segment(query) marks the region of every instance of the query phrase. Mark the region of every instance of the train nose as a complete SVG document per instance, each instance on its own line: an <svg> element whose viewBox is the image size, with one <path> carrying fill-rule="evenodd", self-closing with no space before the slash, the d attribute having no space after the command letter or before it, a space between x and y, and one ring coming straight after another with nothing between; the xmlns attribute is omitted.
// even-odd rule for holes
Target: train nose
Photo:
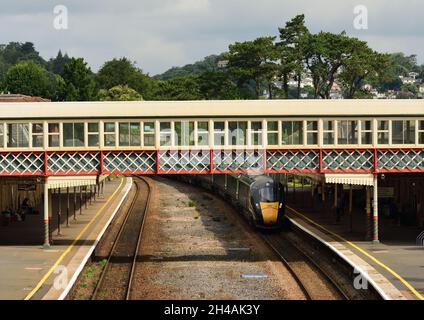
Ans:
<svg viewBox="0 0 424 320"><path fill-rule="evenodd" d="M278 216L279 202L260 202L260 206L262 214L263 221L265 225L271 225L277 223Z"/></svg>

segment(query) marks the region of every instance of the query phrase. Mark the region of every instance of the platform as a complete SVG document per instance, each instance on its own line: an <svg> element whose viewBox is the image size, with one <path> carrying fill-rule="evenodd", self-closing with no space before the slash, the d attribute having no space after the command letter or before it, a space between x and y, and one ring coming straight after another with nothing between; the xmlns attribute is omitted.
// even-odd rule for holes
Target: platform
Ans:
<svg viewBox="0 0 424 320"><path fill-rule="evenodd" d="M69 227L66 226L66 215L62 213L61 235L57 235L57 222L55 213L51 222L52 230L52 245L50 249L43 249L38 241L33 244L25 244L26 232L40 232L42 223L42 213L38 216L28 216L26 221L21 224L15 222L6 233L14 232L21 236L15 237L12 243L0 246L0 295L1 300L6 299L11 300L32 299L36 300L45 299L62 299L65 291L69 288L71 282L84 264L84 260L88 259L98 240L112 219L115 213L122 202L131 186L131 178L117 177L105 185L103 196L99 197L85 208L84 205L81 216L77 211L76 220L73 220L73 215L69 220ZM53 197L53 208L57 206L57 198ZM62 195L62 208L67 208L64 204L66 200ZM31 219L34 223L31 229Z"/></svg>
<svg viewBox="0 0 424 320"><path fill-rule="evenodd" d="M321 236L323 240L332 246L339 252L347 254L352 261L358 262L358 269L369 270L369 277L374 278L390 299L402 298L399 293L407 299L413 299L424 300L424 247L417 246L415 240L421 229L417 227L400 226L391 220L380 217L380 244L374 244L370 241L365 240L366 230L365 215L363 211L359 209L354 210L351 217L347 212L341 217L341 221L337 223L334 211L330 204L322 205L319 200L312 200L309 192L305 190L305 194L298 192L295 202L291 196L287 212L289 216L308 230Z"/></svg>

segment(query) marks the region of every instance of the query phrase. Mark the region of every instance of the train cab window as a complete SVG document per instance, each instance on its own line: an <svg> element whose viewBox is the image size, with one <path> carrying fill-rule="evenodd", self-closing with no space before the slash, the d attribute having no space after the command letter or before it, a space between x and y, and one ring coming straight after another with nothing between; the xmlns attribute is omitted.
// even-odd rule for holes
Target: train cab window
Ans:
<svg viewBox="0 0 424 320"><path fill-rule="evenodd" d="M226 123L218 121L220 122L215 121L214 124L214 145L217 146L224 146L225 144L225 124Z"/></svg>
<svg viewBox="0 0 424 320"><path fill-rule="evenodd" d="M99 146L99 124L97 123L88 123L88 146L90 147L94 147Z"/></svg>
<svg viewBox="0 0 424 320"><path fill-rule="evenodd" d="M251 144L255 146L259 146L262 145L262 122L260 121L252 121L251 124Z"/></svg>
<svg viewBox="0 0 424 320"><path fill-rule="evenodd" d="M144 122L143 127L143 136L144 134L143 140L144 146L150 147L151 146L155 146L155 123L153 122Z"/></svg>
<svg viewBox="0 0 424 320"><path fill-rule="evenodd" d="M282 144L285 145L303 145L303 121L283 121L282 124Z"/></svg>
<svg viewBox="0 0 424 320"><path fill-rule="evenodd" d="M32 126L32 147L37 148L42 148L44 144L43 142L44 140L44 135L43 124L41 123L33 123Z"/></svg>
<svg viewBox="0 0 424 320"><path fill-rule="evenodd" d="M201 121L197 122L197 144L200 146L205 146L209 145L209 123L207 122L199 122Z"/></svg>
<svg viewBox="0 0 424 320"><path fill-rule="evenodd" d="M229 122L229 131L230 137L229 141L230 145L236 146L247 145L246 140L247 122L234 121L230 121L232 122Z"/></svg>
<svg viewBox="0 0 424 320"><path fill-rule="evenodd" d="M107 147L115 147L116 145L116 139L115 130L116 126L114 122L105 122L104 125L104 145Z"/></svg>
<svg viewBox="0 0 424 320"><path fill-rule="evenodd" d="M338 144L341 145L350 145L357 144L358 142L358 122L356 121L352 121L349 120L345 121L338 121Z"/></svg>
<svg viewBox="0 0 424 320"><path fill-rule="evenodd" d="M176 121L174 124L175 128L174 132L175 136L175 142L177 146L193 146L194 144L194 122L192 121Z"/></svg>
<svg viewBox="0 0 424 320"><path fill-rule="evenodd" d="M361 121L361 144L371 145L373 143L372 138L372 121L366 120L368 121Z"/></svg>
<svg viewBox="0 0 424 320"><path fill-rule="evenodd" d="M268 145L272 145L274 146L279 144L278 141L278 121L268 121L267 126L267 135Z"/></svg>
<svg viewBox="0 0 424 320"><path fill-rule="evenodd" d="M415 121L409 120L405 120L401 121L392 121L392 144L415 144Z"/></svg>
<svg viewBox="0 0 424 320"><path fill-rule="evenodd" d="M63 146L66 147L76 147L83 146L85 145L84 132L84 123L64 123L63 126Z"/></svg>
<svg viewBox="0 0 424 320"><path fill-rule="evenodd" d="M21 123L10 123L12 124L7 124L7 147L11 148L22 147L29 147L29 124Z"/></svg>
<svg viewBox="0 0 424 320"><path fill-rule="evenodd" d="M306 141L308 145L317 145L318 143L318 122L316 121L307 121L306 129L306 133L307 141Z"/></svg>
<svg viewBox="0 0 424 320"><path fill-rule="evenodd" d="M160 125L160 146L171 146L172 144L172 137L171 126L171 122L161 122Z"/></svg>
<svg viewBox="0 0 424 320"><path fill-rule="evenodd" d="M389 142L389 121L383 120L379 120L378 123L377 128L377 132L378 144L388 144Z"/></svg>
<svg viewBox="0 0 424 320"><path fill-rule="evenodd" d="M424 121L419 121L418 134L419 140L419 144L424 144Z"/></svg>
<svg viewBox="0 0 424 320"><path fill-rule="evenodd" d="M323 144L326 145L333 145L335 141L335 130L334 121L323 121Z"/></svg>
<svg viewBox="0 0 424 320"><path fill-rule="evenodd" d="M133 122L135 123L119 123L119 145L122 146L140 146L141 141L140 136L141 133L140 128L140 123Z"/></svg>
<svg viewBox="0 0 424 320"><path fill-rule="evenodd" d="M60 130L59 123L49 123L48 126L48 146L52 148L61 146L60 145Z"/></svg>

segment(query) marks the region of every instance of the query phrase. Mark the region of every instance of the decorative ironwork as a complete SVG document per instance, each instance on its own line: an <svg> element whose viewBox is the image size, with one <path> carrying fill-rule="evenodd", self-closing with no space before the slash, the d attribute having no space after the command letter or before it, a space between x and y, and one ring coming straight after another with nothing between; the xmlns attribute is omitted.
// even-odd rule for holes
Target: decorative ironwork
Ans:
<svg viewBox="0 0 424 320"><path fill-rule="evenodd" d="M61 152L59 153L50 153L48 156L48 172L53 175L74 174L97 174L100 170L99 171L100 165L99 152Z"/></svg>
<svg viewBox="0 0 424 320"><path fill-rule="evenodd" d="M424 150L409 150L378 150L378 167L379 171L390 171L392 172L401 171L405 172L410 171L420 171L424 170Z"/></svg>
<svg viewBox="0 0 424 320"><path fill-rule="evenodd" d="M190 150L182 150L178 151L160 151L158 155L159 157L159 168L158 173L164 174L168 173L170 174L187 173L206 173L210 171L210 154L209 150L192 151Z"/></svg>
<svg viewBox="0 0 424 320"><path fill-rule="evenodd" d="M216 150L217 151L213 151L213 173L226 172L261 172L265 170L265 150L249 150L248 151L242 150L224 150L220 151Z"/></svg>
<svg viewBox="0 0 424 320"><path fill-rule="evenodd" d="M322 171L330 171L334 172L339 171L346 171L353 172L351 171L364 172L364 171L368 172L372 171L374 164L374 155L373 151L365 150L340 150L336 151L335 150L331 151L323 151L323 164Z"/></svg>
<svg viewBox="0 0 424 320"><path fill-rule="evenodd" d="M319 151L305 151L297 150L295 151L267 151L267 171L272 172L286 172L290 171L297 172L317 172L319 169Z"/></svg>
<svg viewBox="0 0 424 320"><path fill-rule="evenodd" d="M43 174L44 168L44 153L6 153L4 154L0 154L0 175L6 176L7 175L39 175Z"/></svg>
<svg viewBox="0 0 424 320"><path fill-rule="evenodd" d="M155 173L156 169L156 152L146 152L142 151L138 152L134 151L135 152L107 152L103 154L103 173L107 174L116 173L124 173L131 174L129 173L140 174L148 174Z"/></svg>

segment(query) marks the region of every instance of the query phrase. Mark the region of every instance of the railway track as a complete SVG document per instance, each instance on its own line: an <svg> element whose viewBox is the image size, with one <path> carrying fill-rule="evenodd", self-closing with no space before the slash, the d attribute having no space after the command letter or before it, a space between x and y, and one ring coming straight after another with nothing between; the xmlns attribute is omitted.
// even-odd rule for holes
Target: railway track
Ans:
<svg viewBox="0 0 424 320"><path fill-rule="evenodd" d="M349 300L349 298L344 292L333 278L326 272L306 253L293 244L291 242L284 234L262 234L262 238L281 260L287 268L295 280L305 296L306 300L326 300L330 299L345 300Z"/></svg>
<svg viewBox="0 0 424 320"><path fill-rule="evenodd" d="M108 256L106 265L103 269L98 282L91 298L93 300L129 300L133 279L134 271L145 220L149 207L151 190L148 182L143 177L134 177L134 184L136 192L126 213L125 218L119 230L111 250Z"/></svg>

